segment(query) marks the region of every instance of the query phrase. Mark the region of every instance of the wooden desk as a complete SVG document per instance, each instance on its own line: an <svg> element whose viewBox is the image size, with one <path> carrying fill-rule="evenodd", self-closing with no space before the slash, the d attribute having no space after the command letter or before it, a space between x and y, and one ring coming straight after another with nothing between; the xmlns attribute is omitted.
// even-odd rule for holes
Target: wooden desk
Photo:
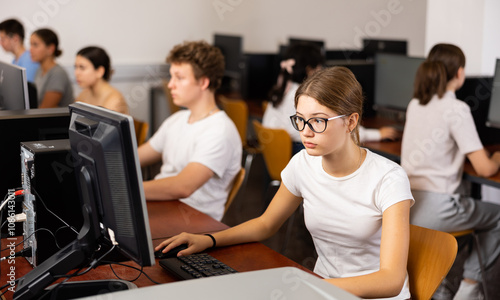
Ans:
<svg viewBox="0 0 500 300"><path fill-rule="evenodd" d="M178 201L167 201L163 202L151 202L147 203L152 236L154 245L158 245L164 238L172 236L183 231L195 233L214 232L228 228L228 226ZM240 272L289 266L296 267L313 274L311 271L260 243L243 244L205 251ZM8 279L6 270L11 266L15 266L16 279L29 272L32 268L24 258L17 258L14 264L8 264L7 260L1 262L0 286L6 284ZM116 278L108 265L102 265L84 275L71 279L71 281L110 279ZM143 271L154 280L160 283L174 282L178 280L161 268L158 263L151 267L144 267ZM121 279L130 280L135 278L139 275L138 271L122 266L114 265L113 268ZM142 274L134 283L139 287L155 285ZM1 242L3 250L7 245L7 240L3 238ZM12 292L6 292L6 299L12 299ZM135 263L130 262L126 264L138 267ZM1 256L8 255L5 250ZM22 237L18 237L18 242L22 241Z"/></svg>

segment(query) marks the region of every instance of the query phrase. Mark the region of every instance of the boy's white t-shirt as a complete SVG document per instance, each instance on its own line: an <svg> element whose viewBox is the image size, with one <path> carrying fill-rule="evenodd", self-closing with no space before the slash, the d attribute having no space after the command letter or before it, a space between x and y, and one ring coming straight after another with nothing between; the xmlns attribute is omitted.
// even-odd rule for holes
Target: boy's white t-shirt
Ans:
<svg viewBox="0 0 500 300"><path fill-rule="evenodd" d="M421 105L418 99L412 99L407 107L406 120L402 141L401 158L401 164L407 173L410 180L412 189L448 194L460 192L459 188L461 183L465 158L467 154L483 148L469 107L465 102L457 100L453 92L447 91L441 100L436 94L426 105Z"/></svg>
<svg viewBox="0 0 500 300"><path fill-rule="evenodd" d="M414 202L407 175L399 165L368 150L366 157L360 168L348 176L337 178L326 173L322 168L322 156L310 156L304 149L293 157L281 175L283 183L290 192L299 197L303 198L305 224L311 234L318 256L314 272L326 278L350 277L372 273L378 271L380 267L380 249L383 212L395 203L409 199ZM404 286L399 296L393 299L406 299L411 298L407 278Z"/></svg>
<svg viewBox="0 0 500 300"><path fill-rule="evenodd" d="M192 124L187 123L190 115L190 110L180 110L164 121L158 130L151 138L149 142L153 149L161 153L163 162L160 172L154 179L157 179L174 176L184 169L189 163L196 162L204 165L214 172L214 176L188 198L179 200L211 216L217 220L221 220L224 210L224 206L234 178L241 168L242 146L239 134L234 124L225 112L221 111Z"/></svg>

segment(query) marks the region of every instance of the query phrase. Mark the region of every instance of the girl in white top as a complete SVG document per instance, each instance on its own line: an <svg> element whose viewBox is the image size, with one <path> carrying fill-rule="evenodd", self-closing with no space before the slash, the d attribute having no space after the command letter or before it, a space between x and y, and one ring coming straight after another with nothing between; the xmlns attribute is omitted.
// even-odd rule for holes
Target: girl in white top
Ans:
<svg viewBox="0 0 500 300"><path fill-rule="evenodd" d="M299 132L295 130L290 122L290 116L295 114L294 96L296 91L305 78L321 68L324 62L324 58L320 50L316 45L309 43L298 43L288 47L284 56L284 60L280 64L281 70L276 84L269 94L270 102L264 113L262 121L263 126L270 128L287 130L293 142L293 154L303 149Z"/></svg>
<svg viewBox="0 0 500 300"><path fill-rule="evenodd" d="M307 79L298 89L295 98L297 111L293 118L294 128L300 132L305 149L296 154L282 173L282 184L266 211L259 217L227 230L215 233L213 237L183 233L162 242L157 249L165 247L164 252L180 244L187 244L188 248L177 255L187 255L216 245L221 246L263 240L273 235L299 205L303 205L306 225L312 236L319 256L314 271L325 278L329 282L358 296L368 298L410 299L406 266L408 257L409 237L409 211L413 201L407 176L400 166L359 146L357 126L361 115L363 98L361 87L351 72L345 67L334 67L319 71Z"/></svg>
<svg viewBox="0 0 500 300"><path fill-rule="evenodd" d="M416 203L411 212L411 223L417 225L443 231L457 231L469 229L482 229L480 241L486 268L492 265L500 254L500 206L480 201L464 196L461 181L463 173L463 165L466 157L470 160L476 172L481 176L490 176L498 172L500 153L495 153L491 159L481 144L468 104L456 99L454 92L462 86L465 78L464 67L466 58L457 46L446 44L437 44L431 51L427 60L418 69L415 81L414 99L410 102L407 110L406 121L402 142L402 152L401 163L409 177ZM481 299L478 282L482 279L475 246L464 264L463 280L454 299Z"/></svg>

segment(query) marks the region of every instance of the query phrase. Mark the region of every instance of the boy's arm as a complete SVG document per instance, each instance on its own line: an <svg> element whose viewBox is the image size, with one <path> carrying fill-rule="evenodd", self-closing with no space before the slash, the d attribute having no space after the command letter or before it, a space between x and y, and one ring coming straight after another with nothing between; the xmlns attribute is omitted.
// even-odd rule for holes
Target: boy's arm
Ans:
<svg viewBox="0 0 500 300"><path fill-rule="evenodd" d="M147 181L143 183L146 200L175 200L188 197L209 180L214 174L212 170L202 164L193 162L187 165L178 175L155 180Z"/></svg>

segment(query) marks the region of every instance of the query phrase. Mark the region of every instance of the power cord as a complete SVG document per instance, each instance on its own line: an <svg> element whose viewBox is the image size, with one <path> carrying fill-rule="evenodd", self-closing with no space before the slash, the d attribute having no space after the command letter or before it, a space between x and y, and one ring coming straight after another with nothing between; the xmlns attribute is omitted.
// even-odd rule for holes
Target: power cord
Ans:
<svg viewBox="0 0 500 300"><path fill-rule="evenodd" d="M46 210L58 219L69 228L77 234L78 234L78 232L75 228L70 225L60 217L49 209L46 205L42 198L34 188L32 188L32 190L35 195L39 199Z"/></svg>
<svg viewBox="0 0 500 300"><path fill-rule="evenodd" d="M11 259L17 257L30 257L31 255L32 247L29 247L25 248L20 251L15 252L15 254L11 256L7 256L0 258L0 262L1 261L8 259Z"/></svg>

